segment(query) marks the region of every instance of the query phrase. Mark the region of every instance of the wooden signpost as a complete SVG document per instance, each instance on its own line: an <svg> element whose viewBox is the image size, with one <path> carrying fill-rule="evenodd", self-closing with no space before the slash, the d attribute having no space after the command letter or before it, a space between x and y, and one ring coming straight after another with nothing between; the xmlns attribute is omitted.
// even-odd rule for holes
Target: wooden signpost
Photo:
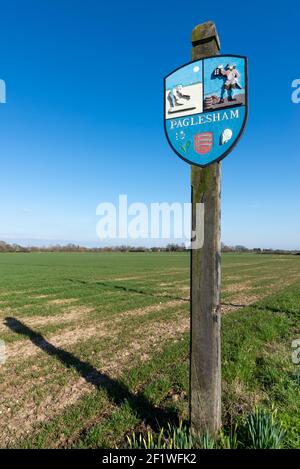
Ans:
<svg viewBox="0 0 300 469"><path fill-rule="evenodd" d="M191 258L191 328L190 373L190 419L193 430L202 433L216 434L221 426L221 345L220 334L221 312L220 297L221 263L220 217L221 201L220 191L221 161L234 147L243 132L247 118L247 62L246 57L234 55L220 55L220 43L214 22L206 22L195 27L192 33L192 61L169 74L165 79L165 130L168 141L175 153L191 165L192 231Z"/></svg>
<svg viewBox="0 0 300 469"><path fill-rule="evenodd" d="M201 248L191 249L191 338L190 377L190 419L192 428L197 431L215 433L221 427L221 365L220 318L221 308L220 304L221 252L220 227L220 196L221 162L217 162L203 168L193 165L191 169L192 226L192 231L196 236L201 228L200 223L196 224L196 203L204 203L204 242ZM192 33L192 60L201 59L207 56L218 55L220 51L220 44L217 32L214 24L209 22L195 27Z"/></svg>

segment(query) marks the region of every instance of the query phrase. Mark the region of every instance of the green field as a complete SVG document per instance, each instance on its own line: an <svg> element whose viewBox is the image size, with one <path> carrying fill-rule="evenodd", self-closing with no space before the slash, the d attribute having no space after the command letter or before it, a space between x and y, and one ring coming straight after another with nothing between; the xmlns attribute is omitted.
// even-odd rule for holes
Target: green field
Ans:
<svg viewBox="0 0 300 469"><path fill-rule="evenodd" d="M7 360L0 366L1 416L0 447L56 447L83 448L124 447L127 435L156 429L159 425L186 419L188 415L189 302L189 255L185 253L9 253L0 255L0 338L5 341ZM222 256L222 299L223 423L227 430L256 406L275 407L287 433L284 446L300 448L300 427L299 366L293 364L291 342L300 338L300 256L286 255L226 254Z"/></svg>

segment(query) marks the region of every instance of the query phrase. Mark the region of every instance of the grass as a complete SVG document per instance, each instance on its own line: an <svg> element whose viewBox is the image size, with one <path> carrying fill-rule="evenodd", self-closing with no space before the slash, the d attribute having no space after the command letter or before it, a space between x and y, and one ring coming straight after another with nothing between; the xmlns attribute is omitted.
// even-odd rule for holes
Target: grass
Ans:
<svg viewBox="0 0 300 469"><path fill-rule="evenodd" d="M188 295L189 257L184 253L34 253L30 254L0 254L0 338L7 342L8 360L0 369L1 403L0 446L34 448L55 447L90 448L125 447L134 431L136 438L158 438L162 428L176 428L181 421L185 427L188 416L188 364L189 344L188 321ZM268 412L259 416L260 421L265 419L264 428L268 428L275 407L277 411L276 421L284 433L283 447L300 448L299 383L298 367L291 360L291 341L300 337L300 259L296 256L269 256L245 254L225 254L222 260L222 299L224 314L222 322L223 430L219 447L234 446L234 430L238 424L241 430L246 421L252 423L252 436L240 430L236 445L249 444L249 438L255 440L257 412ZM208 439L204 445L216 444ZM7 325L7 317L13 318Z"/></svg>

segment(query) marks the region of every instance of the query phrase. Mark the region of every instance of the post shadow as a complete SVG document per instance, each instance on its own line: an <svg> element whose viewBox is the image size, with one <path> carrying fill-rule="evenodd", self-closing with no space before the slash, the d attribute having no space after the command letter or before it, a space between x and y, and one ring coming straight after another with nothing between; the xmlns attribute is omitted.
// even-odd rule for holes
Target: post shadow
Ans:
<svg viewBox="0 0 300 469"><path fill-rule="evenodd" d="M103 287L109 289L114 289L126 292L139 294L152 297L161 298L165 298L189 302L191 300L188 298L166 294L161 295L156 293L149 292L135 288L122 285L119 285L102 281L90 282L84 280L76 279L72 279L68 278L67 280L73 283L79 283L83 285L95 287L95 285Z"/></svg>
<svg viewBox="0 0 300 469"><path fill-rule="evenodd" d="M178 414L172 409L164 409L160 407L154 407L152 403L141 393L133 394L125 384L112 378L107 374L101 372L89 363L83 361L75 356L71 353L55 346L45 339L42 334L36 332L17 319L12 317L5 317L5 324L10 330L27 338L37 347L47 354L56 358L67 368L73 368L88 383L92 384L97 390L104 389L107 393L108 397L118 406L127 401L131 408L141 420L152 427L155 431L169 422L174 423L178 423Z"/></svg>

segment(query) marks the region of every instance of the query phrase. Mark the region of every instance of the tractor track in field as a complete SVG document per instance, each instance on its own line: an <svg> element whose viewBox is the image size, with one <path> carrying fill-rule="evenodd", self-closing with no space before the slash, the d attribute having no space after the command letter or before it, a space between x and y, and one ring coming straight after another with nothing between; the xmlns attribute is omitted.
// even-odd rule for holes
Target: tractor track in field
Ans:
<svg viewBox="0 0 300 469"><path fill-rule="evenodd" d="M249 280L237 285L230 285L224 288L224 292L228 292L233 296L229 300L222 303L222 312L227 313L250 305L270 295L275 291L277 292L289 285L300 277L294 275L287 280L280 282L280 288L274 288L277 283L269 287L265 293L256 293L251 290ZM180 304L185 304L189 301L189 297L186 297L139 308L123 312L113 317L98 321L94 320L89 326L84 328L84 336L85 340L99 334L102 336L110 334L110 330L106 330L112 320L115 325L119 325L124 319L136 316L145 315L152 312L156 312L168 308L173 308ZM66 323L81 319L84 321L86 315L97 310L95 307L79 306L77 307L72 307L61 315L57 314L54 316L38 316L25 318L11 317L15 322L15 332L21 332L23 323L25 327L39 327L54 324ZM48 341L57 348L75 343L82 338L82 328L84 325L81 321L78 327L72 327L68 330L64 329L58 333L51 334L45 339L40 337L40 345L46 348ZM10 345L7 345L6 354L8 360L25 359L30 357L38 353L39 338L37 331L36 336L36 343L33 343L27 339L22 339ZM4 331L8 329L8 318L6 317L0 321L0 331ZM190 287L184 286L176 290L182 292L186 292ZM7 313L11 314L14 312L8 309ZM165 297L162 293L161 298Z"/></svg>
<svg viewBox="0 0 300 469"><path fill-rule="evenodd" d="M78 306L78 307L65 310L62 314L56 314L52 316L39 315L35 316L22 317L18 317L18 315L14 315L13 310L8 308L5 312L9 315L13 314L13 318L21 322L25 322L26 326L33 327L41 327L53 324L57 324L69 322L79 319L84 318L88 314L96 310L94 307L82 306ZM0 331L3 332L7 331L8 328L5 322L5 318L1 318L0 323Z"/></svg>
<svg viewBox="0 0 300 469"><path fill-rule="evenodd" d="M21 384L18 388L12 376L9 383L1 383L1 399L0 410L2 426L2 432L0 436L0 445L8 447L15 444L20 439L37 431L39 424L49 420L77 402L84 395L105 386L107 382L118 378L126 368L130 368L137 356L143 361L149 360L153 351L162 349L166 340L178 340L189 328L189 322L188 313L163 322L145 324L135 330L130 350L126 348L116 349L112 360L104 357L100 370L91 368L90 373L80 377L71 375L67 385L58 388L50 393L39 402L28 393L31 383L22 383L21 375L16 377ZM36 364L38 368L38 358L44 354L55 356L57 350L77 343L82 340L86 341L94 337L113 338L122 332L122 322L127 319L142 316L170 308L174 309L184 307L186 313L188 298L178 299L173 300L128 310L109 318L89 321L86 325L84 316L95 311L96 307L71 307L63 312L62 316L57 315L50 317L41 316L16 318L11 318L19 323L20 329L41 326L78 320L82 321L77 326L62 330L58 333L50 334L44 338L38 332L32 331L31 339L24 339L7 346L7 362L1 369L6 373L10 374L15 365L38 354ZM222 312L226 313L237 310L250 305L283 289L299 279L299 275L294 275L266 286L265 292L255 292L255 288L251 288L251 280L227 286L223 291L230 294L230 298L227 303L222 303ZM11 412L11 398L19 398L22 404ZM187 291L190 287L184 286L175 291ZM38 386L46 386L42 379ZM52 304L62 305L67 303L56 302ZM10 315L14 311L9 310ZM1 324L0 330L4 330Z"/></svg>
<svg viewBox="0 0 300 469"><path fill-rule="evenodd" d="M12 344L8 344L6 348L7 363L9 364L11 360L23 360L37 354L41 350L37 347L47 350L49 344L55 347L60 347L74 344L82 339L87 340L95 336L108 336L113 333L124 319L146 315L152 312L157 312L165 309L177 307L180 304L187 304L182 300L175 300L167 302L163 302L159 304L154 304L147 307L143 307L127 311L119 314L114 318L97 321L87 327L83 327L81 323L78 328L74 327L67 331L63 330L58 333L52 334L45 338L41 336L33 330L31 337L34 342L29 339L23 339ZM11 318L11 325L8 317L4 319L6 327L13 328L18 333L26 334L27 329L27 321L22 318L22 322L16 318ZM30 326L34 326L34 320L32 319ZM61 322L58 316L57 318L57 322ZM29 329L28 335L31 333ZM86 314L87 310L83 312Z"/></svg>

